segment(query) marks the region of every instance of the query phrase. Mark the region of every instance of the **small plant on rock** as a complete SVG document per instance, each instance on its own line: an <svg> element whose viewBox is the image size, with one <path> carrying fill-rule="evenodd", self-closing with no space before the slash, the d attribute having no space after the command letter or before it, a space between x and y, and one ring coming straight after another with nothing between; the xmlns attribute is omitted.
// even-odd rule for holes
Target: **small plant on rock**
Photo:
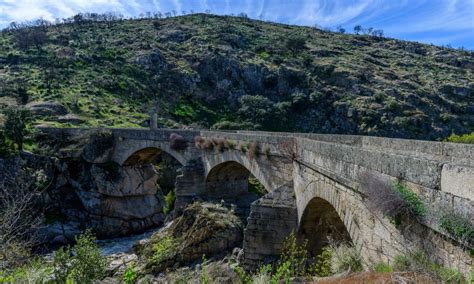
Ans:
<svg viewBox="0 0 474 284"><path fill-rule="evenodd" d="M128 265L124 273L122 278L124 283L127 284L131 284L135 283L138 277L136 270L134 265Z"/></svg>
<svg viewBox="0 0 474 284"><path fill-rule="evenodd" d="M472 221L464 216L454 212L444 212L440 219L440 227L447 233L452 237L462 244L468 247L474 247L474 225Z"/></svg>

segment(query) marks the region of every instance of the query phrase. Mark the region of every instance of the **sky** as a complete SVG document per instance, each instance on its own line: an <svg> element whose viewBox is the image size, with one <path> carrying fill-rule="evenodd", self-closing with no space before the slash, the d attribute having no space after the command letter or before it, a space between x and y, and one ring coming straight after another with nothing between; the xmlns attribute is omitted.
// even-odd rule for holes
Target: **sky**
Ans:
<svg viewBox="0 0 474 284"><path fill-rule="evenodd" d="M214 14L230 15L243 12L252 18L289 24L324 27L333 29L339 25L352 32L354 26L359 24L365 27L373 27L377 29L384 29L385 36L440 45L448 45L474 50L474 0L126 0L0 0L0 28L4 28L12 21L20 22L41 18L52 21L58 18L66 18L81 12L116 12L128 17L134 17L143 13L160 11L164 13L174 10L179 13L192 11L196 13L209 10Z"/></svg>

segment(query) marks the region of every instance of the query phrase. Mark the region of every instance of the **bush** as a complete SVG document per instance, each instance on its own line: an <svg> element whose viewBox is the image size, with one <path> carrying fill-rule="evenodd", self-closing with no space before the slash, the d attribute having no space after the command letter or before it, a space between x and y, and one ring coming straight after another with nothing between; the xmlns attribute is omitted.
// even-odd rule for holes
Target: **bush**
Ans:
<svg viewBox="0 0 474 284"><path fill-rule="evenodd" d="M393 187L394 190L399 193L401 197L405 202L408 206L409 210L412 214L412 215L420 217L424 216L426 214L427 210L424 204L418 196L407 187L399 183L395 183Z"/></svg>
<svg viewBox="0 0 474 284"><path fill-rule="evenodd" d="M23 144L25 137L30 131L29 125L31 121L31 114L28 109L8 107L10 108L4 108L3 113L5 116L5 120L3 134L5 138L9 140L15 144L19 150L23 149Z"/></svg>
<svg viewBox="0 0 474 284"><path fill-rule="evenodd" d="M8 138L6 136L4 131L0 129L0 158L9 158L14 156L18 154L18 150L14 143Z"/></svg>
<svg viewBox="0 0 474 284"><path fill-rule="evenodd" d="M249 159L252 159L258 156L259 154L259 146L257 142L253 141L254 142L250 142L248 148L248 155Z"/></svg>
<svg viewBox="0 0 474 284"><path fill-rule="evenodd" d="M165 206L163 209L164 214L168 215L174 208L174 203L176 198L174 190L170 190L166 196L165 194Z"/></svg>
<svg viewBox="0 0 474 284"><path fill-rule="evenodd" d="M460 143L470 144L474 144L474 132L473 132L469 134L460 135L452 134L444 140L447 142Z"/></svg>
<svg viewBox="0 0 474 284"><path fill-rule="evenodd" d="M131 284L135 283L138 277L136 270L134 265L129 265L131 266L127 266L126 270L124 271L122 279L125 284Z"/></svg>
<svg viewBox="0 0 474 284"><path fill-rule="evenodd" d="M153 253L150 264L154 266L158 266L169 259L170 257L174 256L174 253L177 245L175 240L170 236L166 236L154 245L152 249Z"/></svg>
<svg viewBox="0 0 474 284"><path fill-rule="evenodd" d="M248 178L248 191L254 193L255 193L259 196L262 196L266 194L267 192L265 188L259 181L259 180L252 175Z"/></svg>
<svg viewBox="0 0 474 284"><path fill-rule="evenodd" d="M360 254L355 247L350 246L347 244L341 244L337 246L335 245L331 245L332 252L331 263L331 269L333 273L338 273L348 271L355 272L362 271L363 267L362 258Z"/></svg>
<svg viewBox="0 0 474 284"><path fill-rule="evenodd" d="M76 239L76 245L71 249L69 248L61 249L55 252L53 260L54 274L57 281L65 283L63 282L73 281L77 283L91 283L104 277L107 263L105 256L102 255L99 248L95 242L95 238L88 229L86 232Z"/></svg>
<svg viewBox="0 0 474 284"><path fill-rule="evenodd" d="M304 49L305 47L306 41L305 37L301 36L293 36L289 38L288 38L285 45L287 49L288 49L292 52L295 53Z"/></svg>
<svg viewBox="0 0 474 284"><path fill-rule="evenodd" d="M474 246L474 226L473 221L459 214L451 212L445 212L442 216L440 220L440 227L451 236L459 242L468 246Z"/></svg>
<svg viewBox="0 0 474 284"><path fill-rule="evenodd" d="M410 254L397 256L394 260L393 269L396 271L411 271L424 273L428 274L444 283L464 283L464 279L462 275L458 270L450 268L443 267L431 261L427 255L423 252L419 252L412 253Z"/></svg>
<svg viewBox="0 0 474 284"><path fill-rule="evenodd" d="M321 277L326 277L332 275L332 267L331 262L333 255L333 250L328 246L327 246L322 249L322 252L318 255L317 260L312 269L313 274L314 274Z"/></svg>
<svg viewBox="0 0 474 284"><path fill-rule="evenodd" d="M178 151L186 149L187 145L187 143L186 139L182 136L178 134L174 133L173 132L170 136L170 147L173 149Z"/></svg>
<svg viewBox="0 0 474 284"><path fill-rule="evenodd" d="M374 210L380 211L385 215L393 219L397 226L401 221L401 216L411 216L416 218L423 217L427 212L425 205L419 197L407 187L400 183L391 184L389 181L385 181L377 176L367 173L361 177L361 186L369 202L369 206Z"/></svg>

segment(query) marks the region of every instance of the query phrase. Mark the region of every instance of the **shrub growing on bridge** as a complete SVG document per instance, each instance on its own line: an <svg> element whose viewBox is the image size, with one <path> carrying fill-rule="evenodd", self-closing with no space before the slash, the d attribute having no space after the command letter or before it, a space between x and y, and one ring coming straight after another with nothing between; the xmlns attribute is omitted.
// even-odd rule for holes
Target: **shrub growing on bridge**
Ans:
<svg viewBox="0 0 474 284"><path fill-rule="evenodd" d="M416 218L420 218L426 215L427 210L422 200L406 186L398 182L393 184L388 181L385 181L375 175L367 173L361 179L361 183L362 189L369 202L369 206L394 220L397 225L400 223L403 216L410 216Z"/></svg>
<svg viewBox="0 0 474 284"><path fill-rule="evenodd" d="M174 133L173 132L170 136L170 147L175 150L178 151L186 149L187 145L187 143L186 139L182 136L178 134Z"/></svg>

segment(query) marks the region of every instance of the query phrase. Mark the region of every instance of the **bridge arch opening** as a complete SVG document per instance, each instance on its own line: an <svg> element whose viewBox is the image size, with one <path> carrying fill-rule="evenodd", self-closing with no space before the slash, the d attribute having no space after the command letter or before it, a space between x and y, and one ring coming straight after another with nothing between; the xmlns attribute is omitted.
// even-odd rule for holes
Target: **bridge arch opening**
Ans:
<svg viewBox="0 0 474 284"><path fill-rule="evenodd" d="M216 166L210 170L206 178L206 190L205 194L209 199L222 200L227 204L235 206L235 211L244 221L250 212L250 204L268 192L268 191L256 177L243 165L235 161L227 161Z"/></svg>
<svg viewBox="0 0 474 284"><path fill-rule="evenodd" d="M311 200L307 205L303 213L297 235L299 241L308 240L307 247L309 252L312 257L317 257L325 246L332 244L351 243L352 241L350 236L343 222L339 216L335 208L327 201L321 198L317 197Z"/></svg>
<svg viewBox="0 0 474 284"><path fill-rule="evenodd" d="M153 147L147 147L133 153L127 158L123 164L124 167L152 167L155 173L156 183L156 196L163 204L164 213L169 213L174 207L175 185L177 176L178 176L183 165L178 159L171 154L159 148ZM167 200L165 202L165 195Z"/></svg>

